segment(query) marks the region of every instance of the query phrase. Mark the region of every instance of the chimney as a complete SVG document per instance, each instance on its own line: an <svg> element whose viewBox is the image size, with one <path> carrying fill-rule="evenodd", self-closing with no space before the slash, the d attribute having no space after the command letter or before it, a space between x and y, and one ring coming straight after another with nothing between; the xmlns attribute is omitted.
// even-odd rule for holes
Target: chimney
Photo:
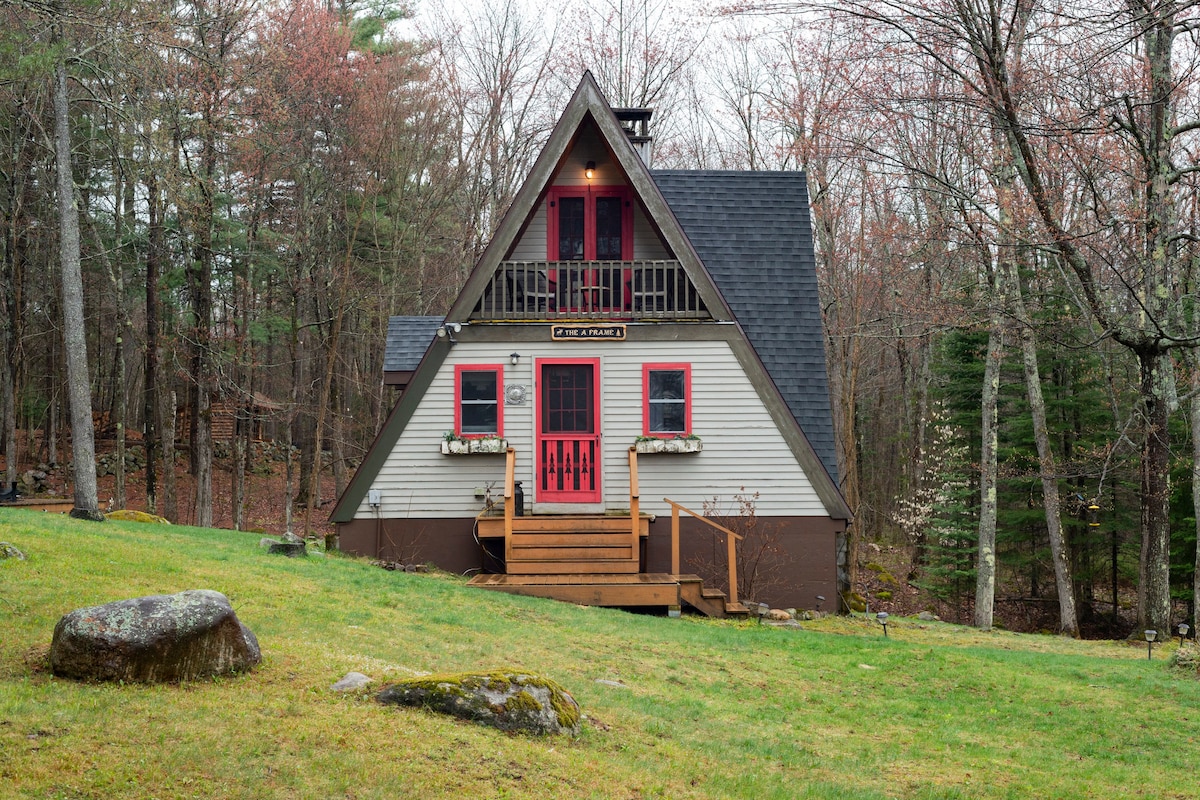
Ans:
<svg viewBox="0 0 1200 800"><path fill-rule="evenodd" d="M651 168L653 139L649 134L649 122L653 112L648 108L613 108L613 112L634 148L647 168Z"/></svg>

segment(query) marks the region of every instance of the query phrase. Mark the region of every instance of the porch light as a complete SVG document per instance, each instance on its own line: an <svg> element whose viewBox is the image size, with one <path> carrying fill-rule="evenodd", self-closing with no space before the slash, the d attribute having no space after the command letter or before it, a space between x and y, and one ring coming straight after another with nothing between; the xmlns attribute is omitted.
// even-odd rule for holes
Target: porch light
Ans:
<svg viewBox="0 0 1200 800"><path fill-rule="evenodd" d="M1157 635L1157 630L1148 629L1143 632L1148 646L1148 660L1152 659L1152 647Z"/></svg>
<svg viewBox="0 0 1200 800"><path fill-rule="evenodd" d="M1180 638L1180 647L1182 648L1185 639L1191 627L1186 623L1180 623L1177 628L1177 632Z"/></svg>
<svg viewBox="0 0 1200 800"><path fill-rule="evenodd" d="M887 628L889 615L887 612L878 612L876 618L883 628L885 638L888 638Z"/></svg>
<svg viewBox="0 0 1200 800"><path fill-rule="evenodd" d="M587 180L591 181L595 175L596 165L596 161L588 161L585 166L585 176Z"/></svg>
<svg viewBox="0 0 1200 800"><path fill-rule="evenodd" d="M520 358L520 354L516 352L510 353L510 362L512 366L517 366L519 362Z"/></svg>

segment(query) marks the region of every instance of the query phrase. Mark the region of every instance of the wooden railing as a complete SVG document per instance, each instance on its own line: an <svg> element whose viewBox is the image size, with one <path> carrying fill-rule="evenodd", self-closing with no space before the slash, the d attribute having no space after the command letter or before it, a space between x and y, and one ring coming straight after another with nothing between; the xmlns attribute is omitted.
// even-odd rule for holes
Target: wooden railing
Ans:
<svg viewBox="0 0 1200 800"><path fill-rule="evenodd" d="M630 488L630 507L632 540L631 545L632 560L640 560L640 499L638 482L637 459L636 446L629 446Z"/></svg>
<svg viewBox="0 0 1200 800"><path fill-rule="evenodd" d="M505 564L510 563L512 556L512 550L515 483L515 464L516 452L515 448L509 447L506 451L506 461L504 491L504 532Z"/></svg>
<svg viewBox="0 0 1200 800"><path fill-rule="evenodd" d="M742 540L742 536L683 506L665 497L664 502L668 503L672 509L671 546L671 568L673 576L680 574L680 548L679 544L680 524L680 511L684 512L726 535L728 554L728 580L729 588L727 604L734 606L738 605L736 554L736 541Z"/></svg>
<svg viewBox="0 0 1200 800"><path fill-rule="evenodd" d="M503 262L471 315L471 319L494 320L525 319L549 320L562 319L709 319L710 315L679 262L674 260L637 260L633 261L522 261Z"/></svg>

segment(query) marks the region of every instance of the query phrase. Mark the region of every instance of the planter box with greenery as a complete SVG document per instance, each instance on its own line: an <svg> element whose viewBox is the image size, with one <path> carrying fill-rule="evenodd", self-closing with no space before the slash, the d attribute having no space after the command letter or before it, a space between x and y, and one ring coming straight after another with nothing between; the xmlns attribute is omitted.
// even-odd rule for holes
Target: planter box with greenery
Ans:
<svg viewBox="0 0 1200 800"><path fill-rule="evenodd" d="M702 452L703 446L700 437L685 437L664 438L650 437L639 437L635 442L635 449L639 454L662 453L673 453L677 454Z"/></svg>
<svg viewBox="0 0 1200 800"><path fill-rule="evenodd" d="M475 438L469 438L447 437L441 441L441 452L446 455L485 454L502 454L506 452L507 446L507 439L493 437Z"/></svg>

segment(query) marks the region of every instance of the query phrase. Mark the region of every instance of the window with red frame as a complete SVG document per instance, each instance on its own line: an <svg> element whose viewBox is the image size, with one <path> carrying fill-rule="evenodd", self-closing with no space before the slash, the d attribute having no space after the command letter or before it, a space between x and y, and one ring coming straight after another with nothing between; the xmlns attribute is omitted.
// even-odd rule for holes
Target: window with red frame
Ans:
<svg viewBox="0 0 1200 800"><path fill-rule="evenodd" d="M644 435L668 438L678 435L688 436L692 434L690 374L690 364L646 364L643 368L643 425Z"/></svg>
<svg viewBox="0 0 1200 800"><path fill-rule="evenodd" d="M457 365L455 369L455 434L463 438L503 436L503 404L502 400L503 370L502 365Z"/></svg>

